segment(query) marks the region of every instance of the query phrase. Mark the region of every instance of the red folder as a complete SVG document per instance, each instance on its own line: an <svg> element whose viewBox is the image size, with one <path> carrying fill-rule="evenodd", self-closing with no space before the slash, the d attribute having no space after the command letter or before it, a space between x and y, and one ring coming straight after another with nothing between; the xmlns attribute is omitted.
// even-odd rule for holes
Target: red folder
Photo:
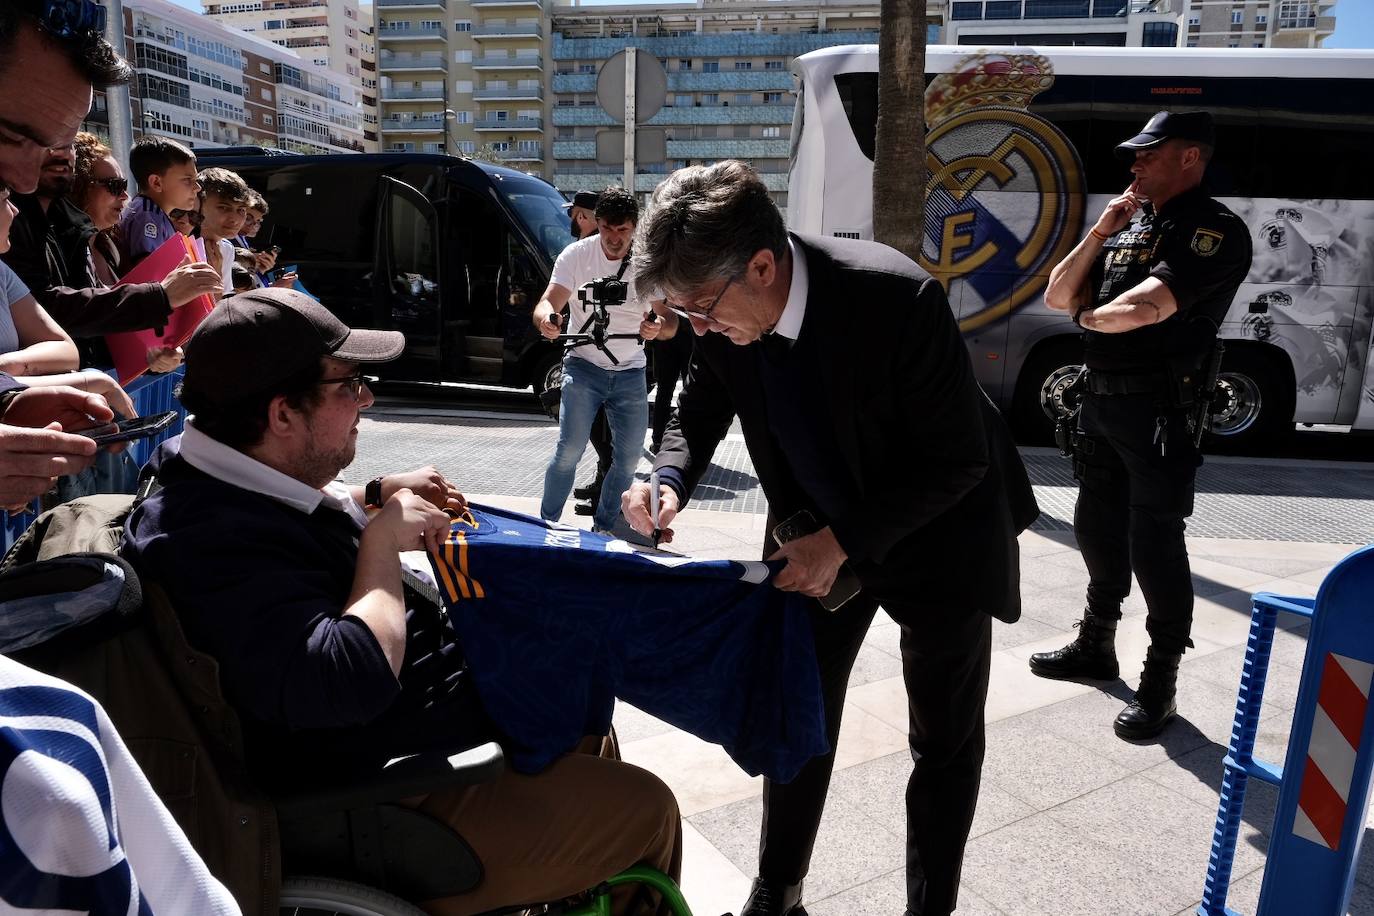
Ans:
<svg viewBox="0 0 1374 916"><path fill-rule="evenodd" d="M174 310L161 334L152 329L110 334L105 338L122 386L126 385L148 371L147 353L152 348L181 346L216 305L217 297L203 295ZM119 285L134 283L160 282L179 266L188 254L194 262L205 261L202 241L191 239L178 233L145 258L119 281Z"/></svg>

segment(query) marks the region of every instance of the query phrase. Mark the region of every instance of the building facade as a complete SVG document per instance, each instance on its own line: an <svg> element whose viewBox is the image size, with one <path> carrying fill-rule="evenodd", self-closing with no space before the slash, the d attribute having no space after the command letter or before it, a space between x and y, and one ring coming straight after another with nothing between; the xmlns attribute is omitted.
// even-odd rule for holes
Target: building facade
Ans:
<svg viewBox="0 0 1374 916"><path fill-rule="evenodd" d="M789 0L701 0L662 6L557 4L553 12L553 182L565 192L623 183L623 168L596 164L596 131L619 126L597 105L595 90L598 70L609 58L629 44L659 59L667 72L668 92L663 109L642 124L665 131L668 158L662 163L637 163L636 192L649 192L666 173L683 166L734 158L748 160L761 174L779 204L785 206L789 135L795 99L790 68L792 58L812 50L840 44L871 43L878 41L878 5L876 0L842 0L818 3ZM938 38L942 4L931 4L929 41Z"/></svg>
<svg viewBox="0 0 1374 916"><path fill-rule="evenodd" d="M547 172L545 136L549 102L545 86L550 37L546 0L375 0L379 118L379 132L382 149L476 155L544 176Z"/></svg>
<svg viewBox="0 0 1374 916"><path fill-rule="evenodd" d="M362 40L365 24L357 0L201 0L204 14L227 26L256 34L278 45L295 50L306 61L319 67L341 73L355 80L361 78Z"/></svg>
<svg viewBox="0 0 1374 916"><path fill-rule="evenodd" d="M232 28L164 0L124 0L126 54L137 74L129 89L135 134L154 133L176 138L192 147L259 145L308 152L352 152L364 150L358 91L346 75L316 67L292 50ZM103 95L99 94L86 126L100 134L108 131Z"/></svg>
<svg viewBox="0 0 1374 916"><path fill-rule="evenodd" d="M1331 12L1337 0L951 0L943 43L961 45L1081 45L1171 47L1318 47L1334 30L1335 20Z"/></svg>

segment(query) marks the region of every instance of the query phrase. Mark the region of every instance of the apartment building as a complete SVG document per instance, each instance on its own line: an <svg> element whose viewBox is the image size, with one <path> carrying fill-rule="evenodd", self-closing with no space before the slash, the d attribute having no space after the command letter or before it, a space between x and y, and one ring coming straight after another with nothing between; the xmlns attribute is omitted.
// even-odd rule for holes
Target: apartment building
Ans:
<svg viewBox="0 0 1374 916"><path fill-rule="evenodd" d="M380 140L383 149L480 155L535 174L547 174L544 135L548 109L545 74L549 53L550 31L546 0L375 0Z"/></svg>
<svg viewBox="0 0 1374 916"><path fill-rule="evenodd" d="M682 166L735 158L747 160L759 171L779 204L785 207L789 136L795 98L790 68L793 57L825 46L877 42L879 22L877 0L701 0L656 6L556 4L553 11L553 181L565 192L622 183L623 169L596 164L595 139L597 130L615 125L597 105L595 91L597 72L607 59L629 44L660 59L668 74L668 95L664 109L643 124L666 130L667 161L637 164L636 191L649 192L666 173ZM930 3L928 41L939 40L944 3Z"/></svg>
<svg viewBox="0 0 1374 916"><path fill-rule="evenodd" d="M1317 47L1334 31L1333 0L951 0L943 43L966 45L1020 44L1173 47Z"/></svg>
<svg viewBox="0 0 1374 916"><path fill-rule="evenodd" d="M360 20L362 31L361 54L361 105L364 139L364 146L372 153L380 149L378 97L379 93L374 10L370 2L360 6Z"/></svg>
<svg viewBox="0 0 1374 916"><path fill-rule="evenodd" d="M347 152L364 150L358 91L346 75L318 68L295 51L229 27L166 0L124 0L124 19L127 57L136 69L136 78L129 88L135 133L155 133L173 137L192 146L260 145L309 152ZM102 134L109 130L103 99L99 93L86 127Z"/></svg>
<svg viewBox="0 0 1374 916"><path fill-rule="evenodd" d="M361 50L363 23L358 0L200 0L204 14L227 26L256 34L276 44L297 51L300 56L315 66L341 73L355 80L360 79L362 54Z"/></svg>

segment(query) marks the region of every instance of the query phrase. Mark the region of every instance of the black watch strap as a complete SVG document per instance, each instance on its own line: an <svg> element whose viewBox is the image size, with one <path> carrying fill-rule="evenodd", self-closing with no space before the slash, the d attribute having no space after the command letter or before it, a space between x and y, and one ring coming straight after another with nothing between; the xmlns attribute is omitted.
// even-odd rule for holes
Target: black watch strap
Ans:
<svg viewBox="0 0 1374 916"><path fill-rule="evenodd" d="M373 479L366 484L364 492L364 502L365 508L371 509L375 508L380 509L383 503L382 496L382 485L383 477L380 476Z"/></svg>

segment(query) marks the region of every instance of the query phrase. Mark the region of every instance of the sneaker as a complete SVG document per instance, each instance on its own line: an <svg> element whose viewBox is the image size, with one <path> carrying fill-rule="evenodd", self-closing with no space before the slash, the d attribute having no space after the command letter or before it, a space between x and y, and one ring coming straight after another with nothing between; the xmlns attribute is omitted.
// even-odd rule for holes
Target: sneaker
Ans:
<svg viewBox="0 0 1374 916"><path fill-rule="evenodd" d="M596 503L589 499L587 500L575 503L574 508L575 514L581 516L592 516L595 512Z"/></svg>

